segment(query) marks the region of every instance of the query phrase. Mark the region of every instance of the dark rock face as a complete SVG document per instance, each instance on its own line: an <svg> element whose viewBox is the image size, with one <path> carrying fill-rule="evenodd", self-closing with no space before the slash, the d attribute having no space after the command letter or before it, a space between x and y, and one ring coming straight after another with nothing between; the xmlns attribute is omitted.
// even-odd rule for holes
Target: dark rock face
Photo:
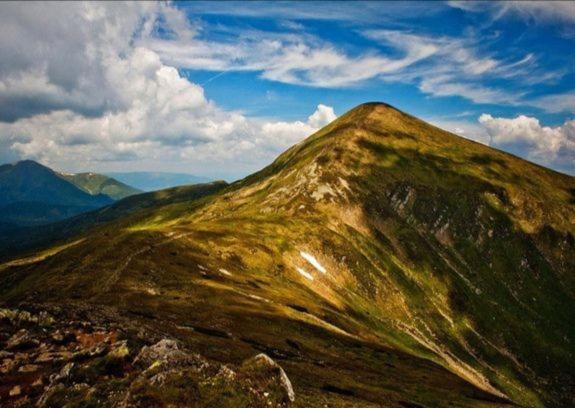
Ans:
<svg viewBox="0 0 575 408"><path fill-rule="evenodd" d="M137 335L130 330L119 329L117 323L100 319L96 322L83 319L54 318L44 311L38 312L10 309L0 309L0 405L11 407L29 406L46 407L76 406L139 407L214 407L288 407L295 398L292 386L283 369L268 356L261 354L248 360L238 369L212 362L188 350L172 339L162 339L153 344L145 345L146 341L154 336L141 327Z"/></svg>

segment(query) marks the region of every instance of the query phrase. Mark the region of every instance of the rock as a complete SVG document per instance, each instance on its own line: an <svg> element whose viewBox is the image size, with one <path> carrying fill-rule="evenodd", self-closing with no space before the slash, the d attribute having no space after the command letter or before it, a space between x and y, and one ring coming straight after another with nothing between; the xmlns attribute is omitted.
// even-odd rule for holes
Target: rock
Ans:
<svg viewBox="0 0 575 408"><path fill-rule="evenodd" d="M39 368L39 366L34 364L25 364L18 369L19 372L28 373L37 371Z"/></svg>
<svg viewBox="0 0 575 408"><path fill-rule="evenodd" d="M127 340L122 340L124 341L120 341L113 344L112 349L108 354L108 357L111 358L118 359L122 360L129 356L130 352L130 351L127 345Z"/></svg>
<svg viewBox="0 0 575 408"><path fill-rule="evenodd" d="M10 323L14 325L18 325L22 323L30 323L37 324L43 327L49 326L53 324L55 320L46 311L42 311L37 315L31 313L27 311L23 311L15 309L0 309L0 320L8 321Z"/></svg>
<svg viewBox="0 0 575 408"><path fill-rule="evenodd" d="M181 351L178 344L175 340L164 339L151 346L144 346L134 361L134 365L146 368L163 364L171 368L182 367L187 367L191 366L200 369L208 364L199 355L193 355L182 350Z"/></svg>
<svg viewBox="0 0 575 408"><path fill-rule="evenodd" d="M62 368L59 374L60 378L69 378L72 371L75 365L74 363L68 363Z"/></svg>
<svg viewBox="0 0 575 408"><path fill-rule="evenodd" d="M60 371L59 373L53 374L50 377L50 384L51 386L58 383L65 383L70 382L75 371L75 364L72 362L66 364Z"/></svg>
<svg viewBox="0 0 575 408"><path fill-rule="evenodd" d="M268 398L275 404L288 404L295 401L295 394L291 383L284 370L278 364L265 354L261 353L245 361L241 366L239 370L239 374L246 378L250 382L252 387L262 393L269 392Z"/></svg>
<svg viewBox="0 0 575 408"><path fill-rule="evenodd" d="M21 329L8 340L6 344L6 350L19 350L34 347L40 343L30 335L27 330Z"/></svg>
<svg viewBox="0 0 575 408"><path fill-rule="evenodd" d="M220 369L216 375L216 378L219 378L224 380L225 381L233 381L235 380L237 375L236 374L233 370L228 367L224 365Z"/></svg>
<svg viewBox="0 0 575 408"><path fill-rule="evenodd" d="M63 345L76 341L76 336L73 332L69 331L65 331L64 333L60 330L56 330L51 336L52 339L54 343L58 344Z"/></svg>
<svg viewBox="0 0 575 408"><path fill-rule="evenodd" d="M14 360L7 359L3 361L2 365L0 365L0 373L3 374L7 374L17 367L17 362Z"/></svg>
<svg viewBox="0 0 575 408"><path fill-rule="evenodd" d="M9 396L14 397L21 395L22 391L20 386L19 385L15 385L9 392Z"/></svg>
<svg viewBox="0 0 575 408"><path fill-rule="evenodd" d="M39 325L43 327L48 327L53 325L55 321L54 318L44 311L41 311L38 315L37 320Z"/></svg>
<svg viewBox="0 0 575 408"><path fill-rule="evenodd" d="M35 363L39 364L66 361L70 360L73 356L71 352L67 351L62 351L58 352L46 352L40 353L36 359L35 358Z"/></svg>
<svg viewBox="0 0 575 408"><path fill-rule="evenodd" d="M42 387L44 384L44 380L42 376L41 376L30 385L33 387Z"/></svg>
<svg viewBox="0 0 575 408"><path fill-rule="evenodd" d="M36 405L37 407L41 407L56 406L50 403L52 399L59 394L64 392L67 388L62 384L57 384L54 386L49 386L39 399Z"/></svg>
<svg viewBox="0 0 575 408"><path fill-rule="evenodd" d="M18 311L7 309L1 308L0 311L0 320L3 320L13 324L18 314Z"/></svg>

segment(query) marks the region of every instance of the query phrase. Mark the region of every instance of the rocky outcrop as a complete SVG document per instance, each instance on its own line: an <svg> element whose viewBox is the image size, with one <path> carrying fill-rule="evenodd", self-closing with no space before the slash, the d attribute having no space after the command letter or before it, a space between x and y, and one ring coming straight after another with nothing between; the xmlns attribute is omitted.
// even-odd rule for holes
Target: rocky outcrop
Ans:
<svg viewBox="0 0 575 408"><path fill-rule="evenodd" d="M28 406L46 407L63 406L158 407L216 406L221 407L288 407L295 399L293 388L283 369L267 355L261 354L249 359L236 368L209 361L200 355L192 352L175 340L166 338L146 345L146 332L141 330L141 337L119 330L112 323L54 319L42 311L42 318L37 314L10 309L0 309L0 406Z"/></svg>

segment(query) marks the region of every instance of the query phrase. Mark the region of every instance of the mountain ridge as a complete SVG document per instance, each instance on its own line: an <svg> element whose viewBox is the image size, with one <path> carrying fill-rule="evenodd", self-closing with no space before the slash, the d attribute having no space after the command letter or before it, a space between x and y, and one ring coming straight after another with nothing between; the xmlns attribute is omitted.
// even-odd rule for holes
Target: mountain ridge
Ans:
<svg viewBox="0 0 575 408"><path fill-rule="evenodd" d="M112 199L104 195L90 195L62 178L54 171L36 162L30 160L26 160L13 164L7 164L0 166L0 202L2 222L19 226L44 224L62 219L112 203Z"/></svg>
<svg viewBox="0 0 575 408"><path fill-rule="evenodd" d="M142 193L142 191L119 181L111 177L102 174L91 172L85 172L83 173L59 173L59 175L82 190L93 196L102 194L109 197L115 201L136 194Z"/></svg>
<svg viewBox="0 0 575 408"><path fill-rule="evenodd" d="M430 361L473 384L485 394L527 406L570 405L573 362L575 278L570 271L575 269L575 213L572 202L575 180L491 148L458 137L386 105L370 103L354 109L280 155L270 166L207 197L147 208L69 239L69 245L37 257L2 265L1 298L11 303L35 293L36 301L54 301L53 292L76 296L182 326L200 327L203 333L232 333L206 339L195 331L177 334L206 353L232 360L248 347L265 347L285 356L294 354L283 340L298 345L302 357L287 357L284 366L308 401L318 402L322 393L310 378L308 363L327 346L359 363L352 375L344 363L326 354L327 365L314 367L318 379L346 392L357 401L410 401L415 404L476 406L477 402L432 386L415 361ZM401 379L401 353L411 356L408 364L421 387L420 391ZM363 342L351 352L333 340L336 333ZM389 355L379 362L369 354L374 347L385 347ZM379 374L355 379L356 372L368 373L370 365Z"/></svg>

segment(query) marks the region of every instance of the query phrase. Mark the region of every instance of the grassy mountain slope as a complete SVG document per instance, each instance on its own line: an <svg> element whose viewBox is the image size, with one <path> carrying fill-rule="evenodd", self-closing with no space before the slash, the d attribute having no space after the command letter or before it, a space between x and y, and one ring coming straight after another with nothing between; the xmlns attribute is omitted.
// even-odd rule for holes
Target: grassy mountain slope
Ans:
<svg viewBox="0 0 575 408"><path fill-rule="evenodd" d="M90 173L81 173L73 174L59 173L62 177L90 195L97 195L102 194L109 197L114 200L118 200L133 195L141 193L141 190L134 188L115 179L101 174L94 173L88 172Z"/></svg>
<svg viewBox="0 0 575 408"><path fill-rule="evenodd" d="M201 198L215 193L226 187L228 183L222 181L178 187L155 192L143 193L128 197L106 207L78 215L62 221L44 225L24 228L6 224L9 234L0 235L0 260L14 258L15 254L22 254L30 250L49 247L51 243L56 242L92 229L100 225L124 219L134 213L138 213L140 217L145 217L149 211L162 211L162 207L168 207L173 204L183 202L193 202ZM154 210L144 211L150 208Z"/></svg>
<svg viewBox="0 0 575 408"><path fill-rule="evenodd" d="M74 215L110 204L113 200L106 196L88 194L62 178L52 170L33 161L28 160L0 166L0 220L5 223L20 226L44 224L66 218Z"/></svg>
<svg viewBox="0 0 575 408"><path fill-rule="evenodd" d="M224 361L239 361L257 348L279 359L294 384L300 406L317 406L324 403L397 406L426 405L487 406L507 400L526 406L567 406L573 403L575 320L575 180L496 150L452 135L383 104L365 104L356 108L283 154L271 166L209 197L148 208L117 221L106 223L35 256L3 264L0 282L4 301L27 299L52 302L67 298L111 305L148 322L155 322L208 356Z"/></svg>

